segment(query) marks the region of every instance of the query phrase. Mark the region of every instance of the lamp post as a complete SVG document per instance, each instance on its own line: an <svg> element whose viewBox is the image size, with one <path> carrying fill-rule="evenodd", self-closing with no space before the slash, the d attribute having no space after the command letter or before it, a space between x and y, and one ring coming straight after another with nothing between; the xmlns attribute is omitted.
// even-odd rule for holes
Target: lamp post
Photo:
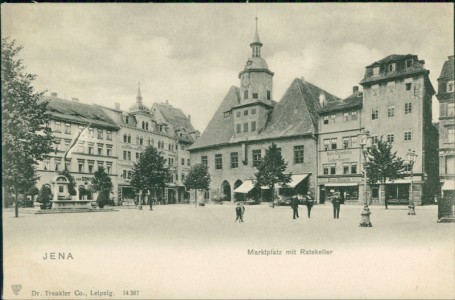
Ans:
<svg viewBox="0 0 455 300"><path fill-rule="evenodd" d="M413 166L415 162L417 155L415 151L410 149L409 149L406 155L409 162L410 168L410 174L411 178L410 191L409 202L408 209L409 207L408 214L409 215L416 215L415 210L415 205L413 201Z"/></svg>
<svg viewBox="0 0 455 300"><path fill-rule="evenodd" d="M372 223L370 221L370 215L371 213L368 206L367 185L367 174L365 169L365 165L367 160L368 155L367 157L368 148L370 145L369 132L364 130L362 127L361 132L358 136L363 158L363 169L364 191L364 206L361 215L361 221L360 226L363 227L372 227Z"/></svg>

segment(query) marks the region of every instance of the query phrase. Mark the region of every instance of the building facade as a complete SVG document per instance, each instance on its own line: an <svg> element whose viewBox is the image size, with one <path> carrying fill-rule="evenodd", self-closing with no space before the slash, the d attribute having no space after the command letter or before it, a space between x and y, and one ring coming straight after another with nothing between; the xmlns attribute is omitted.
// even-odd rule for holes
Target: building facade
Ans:
<svg viewBox="0 0 455 300"><path fill-rule="evenodd" d="M362 128L362 110L363 94L355 85L352 95L345 99L328 103L324 97L320 97L319 123L318 146L318 198L320 203L325 203L326 200L330 201L333 195L337 192L341 197L341 202L345 204L356 204L363 203L364 199L364 189L362 173L362 155L358 137Z"/></svg>
<svg viewBox="0 0 455 300"><path fill-rule="evenodd" d="M39 189L43 185L52 185L57 175L64 170L65 166L74 178L76 182L77 199L96 200L96 195L93 195L89 188L94 173L100 167L104 167L111 179L114 187L110 199L117 199L118 178L117 173L117 134L119 127L98 107L87 104L79 103L78 99L68 100L58 98L56 93L52 93L50 97L43 97L43 100L48 101L48 110L51 115L51 122L50 127L54 138L55 150L44 160L39 162L37 169L39 179L36 185ZM77 143L68 154L65 162L64 155L77 135L83 131ZM82 189L87 193L83 197ZM84 129L89 124L88 128Z"/></svg>
<svg viewBox="0 0 455 300"><path fill-rule="evenodd" d="M454 84L454 55L448 57L448 59L444 64L438 79L438 92L436 96L439 101L440 112L439 117L439 165L440 185L444 194L454 193L455 187L455 133Z"/></svg>
<svg viewBox="0 0 455 300"><path fill-rule="evenodd" d="M406 154L409 150L417 152L417 158L412 169L412 178L410 168L406 177L394 182L388 182L385 186L372 185L370 196L372 203L384 203L385 198L389 199L406 200L413 199L414 203L419 204L432 203L438 187L437 141L432 124L432 96L435 92L429 78L429 72L424 66L424 61L418 59L417 55L391 55L366 67L364 78L360 83L363 87L363 103L362 124L369 132L374 144L381 137L389 142L393 143L393 147L399 157L406 159Z"/></svg>
<svg viewBox="0 0 455 300"><path fill-rule="evenodd" d="M260 198L264 201L271 200L270 190L254 188L254 184L256 169L267 148L273 143L277 144L287 165L287 172L292 173L292 180L287 189L280 189L279 194L305 194L309 191L315 193L317 173L317 137L319 97L322 93L329 103L339 99L301 78L293 81L279 102L274 102L273 91L273 72L269 69L265 60L261 57L262 45L256 28L253 41L250 45L253 54L248 59L243 70L239 73L240 87L231 87L200 138L190 148L191 162L207 164L211 178L210 192L205 195L211 198L217 195L224 195L226 200L244 199L248 197Z"/></svg>

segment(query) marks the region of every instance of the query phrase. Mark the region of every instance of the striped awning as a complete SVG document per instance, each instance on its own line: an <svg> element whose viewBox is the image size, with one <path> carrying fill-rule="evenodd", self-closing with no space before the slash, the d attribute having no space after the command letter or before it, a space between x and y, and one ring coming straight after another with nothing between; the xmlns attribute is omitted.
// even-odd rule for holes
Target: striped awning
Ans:
<svg viewBox="0 0 455 300"><path fill-rule="evenodd" d="M329 187L343 187L358 186L358 183L325 183L324 186Z"/></svg>
<svg viewBox="0 0 455 300"><path fill-rule="evenodd" d="M311 173L306 173L304 174L296 174L291 176L291 180L287 185L285 188L294 188L306 178ZM277 189L282 188L280 184L275 184L275 189ZM263 189L269 189L269 187L264 186L260 188Z"/></svg>

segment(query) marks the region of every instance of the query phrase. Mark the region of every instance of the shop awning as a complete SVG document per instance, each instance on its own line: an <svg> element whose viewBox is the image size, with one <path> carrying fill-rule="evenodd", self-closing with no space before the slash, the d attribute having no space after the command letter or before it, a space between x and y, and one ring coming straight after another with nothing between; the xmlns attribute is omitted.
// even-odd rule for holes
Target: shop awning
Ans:
<svg viewBox="0 0 455 300"><path fill-rule="evenodd" d="M455 190L455 181L451 180L447 180L443 182L442 190Z"/></svg>
<svg viewBox="0 0 455 300"><path fill-rule="evenodd" d="M324 185L327 187L345 187L354 186L358 186L358 183L325 183Z"/></svg>
<svg viewBox="0 0 455 300"><path fill-rule="evenodd" d="M234 188L234 193L247 193L251 191L254 187L254 183L253 180L245 180L240 186L235 189Z"/></svg>
<svg viewBox="0 0 455 300"><path fill-rule="evenodd" d="M296 174L291 176L291 181L288 183L286 188L294 188L300 183L307 177L308 177L309 173L304 173L306 174ZM275 184L275 189L282 188L281 185L282 184ZM269 187L265 186L264 186L260 188L263 189L269 189Z"/></svg>

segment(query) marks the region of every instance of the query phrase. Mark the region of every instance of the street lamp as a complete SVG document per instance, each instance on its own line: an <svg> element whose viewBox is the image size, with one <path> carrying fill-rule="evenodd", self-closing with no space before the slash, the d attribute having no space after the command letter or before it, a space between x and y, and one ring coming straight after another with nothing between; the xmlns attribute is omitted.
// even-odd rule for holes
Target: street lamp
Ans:
<svg viewBox="0 0 455 300"><path fill-rule="evenodd" d="M413 166L415 162L417 155L415 151L410 149L409 149L406 155L409 162L410 168L411 183L410 188L409 204L408 206L409 210L408 211L408 215L416 215L415 210L415 206L413 200Z"/></svg>
<svg viewBox="0 0 455 300"><path fill-rule="evenodd" d="M367 174L365 169L365 165L368 157L367 153L370 146L371 141L369 137L369 132L364 130L364 128L362 128L360 133L358 137L363 157L363 169L364 191L364 206L361 215L361 220L360 227L372 227L372 223L370 221L370 215L371 213L368 206L367 187Z"/></svg>

